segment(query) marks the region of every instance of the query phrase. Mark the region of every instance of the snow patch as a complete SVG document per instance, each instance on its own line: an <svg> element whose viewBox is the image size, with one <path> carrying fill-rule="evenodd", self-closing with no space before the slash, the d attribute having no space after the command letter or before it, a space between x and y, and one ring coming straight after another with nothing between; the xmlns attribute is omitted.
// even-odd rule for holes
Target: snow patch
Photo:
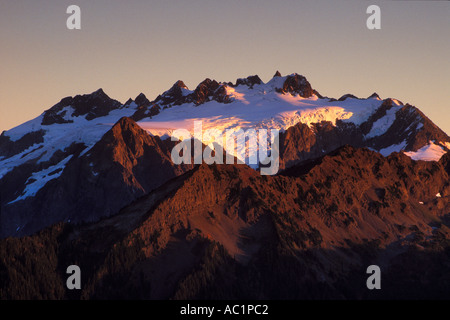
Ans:
<svg viewBox="0 0 450 320"><path fill-rule="evenodd" d="M429 144L425 146L414 152L415 151L408 152L404 152L407 156L411 157L413 160L434 161L439 161L440 159L446 152L442 146L438 145L431 141L429 141Z"/></svg>
<svg viewBox="0 0 450 320"><path fill-rule="evenodd" d="M396 113L400 108L398 105L397 107L393 107L386 111L386 115L374 122L371 131L364 137L369 138L371 138L382 135L387 132L387 130L391 127L394 122L396 118Z"/></svg>
<svg viewBox="0 0 450 320"><path fill-rule="evenodd" d="M187 96L194 92L195 91L189 90L189 89L185 87L181 87L180 89L181 89L182 96Z"/></svg>
<svg viewBox="0 0 450 320"><path fill-rule="evenodd" d="M43 117L43 114L36 118L26 122L20 125L5 132L5 135L9 137L11 141L16 142L14 141L18 141L21 138L28 133L41 130L46 128L42 126L41 125Z"/></svg>
<svg viewBox="0 0 450 320"><path fill-rule="evenodd" d="M31 177L26 181L26 187L21 196L16 199L8 204L12 204L19 201L36 195L36 193L50 181L58 178L61 174L65 166L72 157L72 154L56 165L50 167L42 171L33 173Z"/></svg>
<svg viewBox="0 0 450 320"><path fill-rule="evenodd" d="M282 86L287 77L275 77L266 84L254 85L252 89L245 85L234 87L225 86L227 93L234 100L226 105L214 101L210 101L199 106L190 103L162 110L159 114L150 119L143 119L137 123L152 135L170 136L174 129L186 129L193 133L194 121L202 121L203 130L213 128L223 131L227 129L241 129L245 130L249 128L257 129L262 128L284 130L301 122L309 125L323 121L328 121L335 125L337 120L353 123L359 125L367 120L383 102L376 99L347 99L343 101L331 101L327 99L320 99L315 95L309 98L304 98L298 95L284 94L279 93L274 90Z"/></svg>
<svg viewBox="0 0 450 320"><path fill-rule="evenodd" d="M65 120L72 120L72 123L54 124L46 126L41 124L42 122L43 114L36 118L5 132L5 135L9 137L12 141L17 141L26 134L34 131L45 130L43 138L44 142L40 144L36 144L18 154L6 159L0 159L0 179L15 167L21 165L30 160L37 160L39 164L50 160L54 153L59 150L63 151L73 143L82 143L87 146L80 156L86 154L119 119L125 116L129 117L133 115L135 110L131 108L126 108L113 110L106 116L93 119L88 121L84 116L76 117L72 117L73 108L69 106L62 109L67 112L63 115Z"/></svg>
<svg viewBox="0 0 450 320"><path fill-rule="evenodd" d="M42 143L40 144L36 144L28 148L20 153L8 158L0 160L0 179L15 167L30 160L31 160L43 155L44 151L43 146L45 145Z"/></svg>
<svg viewBox="0 0 450 320"><path fill-rule="evenodd" d="M392 145L386 148L379 150L379 153L386 157L390 155L391 153L396 152L401 152L406 147L407 143L406 141L402 141L401 143L394 145Z"/></svg>

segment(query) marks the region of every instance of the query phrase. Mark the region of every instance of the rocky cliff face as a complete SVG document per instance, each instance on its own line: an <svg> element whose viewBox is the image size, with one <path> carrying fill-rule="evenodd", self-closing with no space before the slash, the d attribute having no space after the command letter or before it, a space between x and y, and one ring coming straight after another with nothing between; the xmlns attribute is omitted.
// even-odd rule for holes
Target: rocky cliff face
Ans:
<svg viewBox="0 0 450 320"><path fill-rule="evenodd" d="M108 115L110 111L120 107L121 103L112 99L101 89L99 89L91 94L85 95L78 95L74 97L68 97L63 99L57 104L43 114L42 125L47 125L69 123L73 122L72 117L85 116L85 120L91 120L100 117Z"/></svg>
<svg viewBox="0 0 450 320"><path fill-rule="evenodd" d="M293 166L278 176L263 176L244 165L202 165L172 180L123 209L113 217L88 225L59 224L31 237L0 241L0 269L3 273L2 298L52 297L56 298L219 299L258 299L425 298L444 298L450 296L446 266L449 262L450 237L448 215L450 191L447 157L438 162L417 162L404 155L395 153L386 158L370 150L345 146L311 164ZM84 273L81 292L73 293L64 289L64 266L77 261ZM380 265L383 271L383 290L375 292L366 289L366 267L372 264ZM44 267L35 269L25 262L32 260ZM17 278L13 270L21 270L26 276ZM26 250L27 259L21 258Z"/></svg>
<svg viewBox="0 0 450 320"><path fill-rule="evenodd" d="M294 95L298 94L302 97L307 98L311 97L313 94L313 90L310 84L305 77L297 74L293 74L295 75L289 75L284 82L282 88L277 89L278 91L279 92L284 94L289 93Z"/></svg>
<svg viewBox="0 0 450 320"><path fill-rule="evenodd" d="M392 151L383 152L383 149L388 149L393 146L402 146L406 150L416 151L425 146L431 141L444 143L450 141L450 137L438 127L418 109L408 104L400 107L395 113L395 118L389 128L382 134L373 136L369 134L377 122L386 117L386 112L393 108L394 104L391 99L386 99L371 117L359 126L338 120L334 126L331 122L324 121L320 123L315 123L309 126L301 123L289 128L285 132L280 134L280 168L283 169L299 163L317 158L347 144L356 147L364 147L376 150L381 150L382 154L387 155ZM443 149L448 150L449 145L441 144Z"/></svg>
<svg viewBox="0 0 450 320"><path fill-rule="evenodd" d="M49 166L69 156L71 157L65 167L60 169L60 178L51 181L33 197L14 203L7 204L17 195L17 189L22 191L27 188L28 176L33 168L38 163L32 162L22 165L1 180L2 194L2 211L0 217L0 235L5 236L14 233L18 235L28 234L39 230L44 227L60 221L70 221L74 222L89 221L94 221L113 214L132 201L158 187L168 180L191 169L191 165L174 165L171 160L170 153L175 144L169 140L162 141L159 137L152 137L129 118L121 118L93 147L87 154L80 155L85 147L75 144L47 163L41 163L40 166Z"/></svg>
<svg viewBox="0 0 450 320"><path fill-rule="evenodd" d="M13 141L7 136L3 132L0 136L0 153L3 158L8 158L14 155L21 153L34 145L37 145L44 142L43 138L45 133L44 130L39 130L37 131L33 131L26 134L17 141Z"/></svg>

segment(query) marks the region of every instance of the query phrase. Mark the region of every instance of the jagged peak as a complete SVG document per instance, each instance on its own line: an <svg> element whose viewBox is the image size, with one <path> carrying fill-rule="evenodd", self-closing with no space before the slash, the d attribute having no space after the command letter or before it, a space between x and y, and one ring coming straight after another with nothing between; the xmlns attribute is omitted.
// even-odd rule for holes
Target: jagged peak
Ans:
<svg viewBox="0 0 450 320"><path fill-rule="evenodd" d="M77 95L74 99L78 98L79 97L86 99L101 99L105 101L115 101L115 100L109 97L102 88L99 88L99 89L89 94L86 94L81 96Z"/></svg>
<svg viewBox="0 0 450 320"><path fill-rule="evenodd" d="M220 85L216 80L212 80L209 78L207 78L201 82L196 88L194 91L194 95L201 94L207 94L212 92L216 90Z"/></svg>
<svg viewBox="0 0 450 320"><path fill-rule="evenodd" d="M106 94L102 88L99 88L99 89L93 92L92 95L106 95Z"/></svg>
<svg viewBox="0 0 450 320"><path fill-rule="evenodd" d="M136 133L141 132L145 132L132 118L128 117L122 117L115 123L111 129L112 132L115 133L131 132Z"/></svg>
<svg viewBox="0 0 450 320"><path fill-rule="evenodd" d="M366 99L368 99L375 98L379 100L381 100L380 96L375 92Z"/></svg>
<svg viewBox="0 0 450 320"><path fill-rule="evenodd" d="M61 99L61 101L49 109L44 112L41 124L44 125L50 125L56 123L62 124L63 123L72 123L73 119L65 119L66 116L72 117L85 116L86 120L91 120L95 118L107 115L111 110L119 108L123 105L120 102L111 98L101 88L89 94L79 95L72 97L71 96ZM68 107L71 106L73 110L70 114L66 114L68 110L64 110L64 108Z"/></svg>
<svg viewBox="0 0 450 320"><path fill-rule="evenodd" d="M281 73L277 70L273 77L273 78L276 77L281 77L282 76Z"/></svg>
<svg viewBox="0 0 450 320"><path fill-rule="evenodd" d="M106 94L102 88L99 88L99 89L88 94L81 94L73 96L69 96L62 99L59 103L52 107L52 108L61 105L67 106L71 103L82 100L90 100L96 98L100 98L104 100L108 99L109 100L113 100Z"/></svg>
<svg viewBox="0 0 450 320"><path fill-rule="evenodd" d="M140 93L135 99L135 101L139 99L147 99L144 93Z"/></svg>
<svg viewBox="0 0 450 320"><path fill-rule="evenodd" d="M219 87L223 87L224 85L225 84L221 84L215 80L212 80L208 78L207 78L199 84L194 91L189 97L189 100L193 102L197 105L199 105L208 101L210 96L214 96L214 95ZM223 94L223 90L222 88L220 95L221 97Z"/></svg>
<svg viewBox="0 0 450 320"><path fill-rule="evenodd" d="M215 80L211 80L210 78L206 78L206 79L199 83L199 84L196 89L203 87L218 87L219 83Z"/></svg>
<svg viewBox="0 0 450 320"><path fill-rule="evenodd" d="M173 84L171 88L163 93L162 96L168 97L179 98L183 95L183 93L182 89L189 90L187 86L185 85L183 81L179 80Z"/></svg>
<svg viewBox="0 0 450 320"><path fill-rule="evenodd" d="M134 102L139 106L147 106L151 105L151 103L143 93L141 93L135 98Z"/></svg>
<svg viewBox="0 0 450 320"><path fill-rule="evenodd" d="M153 102L162 105L178 105L186 102L186 96L191 93L191 92L182 80L179 80L174 83L170 89L166 91L162 94L157 97Z"/></svg>
<svg viewBox="0 0 450 320"><path fill-rule="evenodd" d="M400 101L396 99L392 98L387 98L383 100L382 99L383 103L382 105L388 106L390 107L394 106L398 106L402 105L403 107L403 103Z"/></svg>
<svg viewBox="0 0 450 320"><path fill-rule="evenodd" d="M124 116L118 120L114 126L119 126L123 127L130 124L135 125L137 125L135 121L129 117Z"/></svg>
<svg viewBox="0 0 450 320"><path fill-rule="evenodd" d="M285 77L284 78L284 82L281 88L276 88L276 91L283 94L287 93L294 94L298 94L303 97L307 98L311 97L314 93L313 89L307 79L302 75L294 73Z"/></svg>
<svg viewBox="0 0 450 320"><path fill-rule="evenodd" d="M236 81L236 82L235 86L242 85L246 85L250 87L251 88L256 84L261 84L263 83L259 76L257 75L252 75L254 76L249 76L246 78L238 78Z"/></svg>
<svg viewBox="0 0 450 320"><path fill-rule="evenodd" d="M183 88L189 90L188 88L182 80L177 80L179 81L176 81L174 85L173 85L171 89L178 88Z"/></svg>
<svg viewBox="0 0 450 320"><path fill-rule="evenodd" d="M298 79L303 82L307 82L307 81L306 77L300 74L296 73L293 73L291 74L287 76L286 75L286 79Z"/></svg>
<svg viewBox="0 0 450 320"><path fill-rule="evenodd" d="M133 103L135 101L131 98L130 98L125 102L124 106L128 106L132 104L130 103Z"/></svg>

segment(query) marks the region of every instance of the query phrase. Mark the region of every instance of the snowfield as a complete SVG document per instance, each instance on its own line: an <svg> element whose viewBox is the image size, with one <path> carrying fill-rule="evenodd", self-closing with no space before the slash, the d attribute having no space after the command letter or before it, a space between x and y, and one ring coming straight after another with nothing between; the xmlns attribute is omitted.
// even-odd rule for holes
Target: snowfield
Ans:
<svg viewBox="0 0 450 320"><path fill-rule="evenodd" d="M445 151L443 147L431 141L430 140L429 144L421 148L415 152L403 152L414 160L433 161L439 161L440 159L447 151Z"/></svg>
<svg viewBox="0 0 450 320"><path fill-rule="evenodd" d="M266 84L256 85L251 89L245 85L240 85L234 88L227 86L227 92L233 99L233 103L225 104L214 101L210 101L198 106L190 103L163 110L152 119L147 119L137 122L140 126L155 135L164 136L169 136L173 130L182 128L193 132L194 121L202 121L203 130L215 128L223 131L227 129L245 129L249 128L258 129L262 128L271 129L277 129L282 132L300 122L309 125L323 121L329 121L335 124L337 120L341 120L359 125L368 119L383 102L379 98L360 99L348 98L344 101L335 101L331 102L327 99L321 99L316 96L305 98L288 94L281 94L275 91L277 87L274 83L283 83L283 77L278 77L273 79Z"/></svg>

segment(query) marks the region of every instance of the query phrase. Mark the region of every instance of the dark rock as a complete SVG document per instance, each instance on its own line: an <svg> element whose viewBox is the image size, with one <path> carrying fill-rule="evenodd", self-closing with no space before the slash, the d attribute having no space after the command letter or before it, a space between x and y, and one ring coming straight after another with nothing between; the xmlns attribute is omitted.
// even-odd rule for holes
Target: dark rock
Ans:
<svg viewBox="0 0 450 320"><path fill-rule="evenodd" d="M253 75L255 76L250 76L246 78L241 78L237 79L235 87L236 86L241 85L245 85L251 88L256 84L261 84L262 82L258 75Z"/></svg>
<svg viewBox="0 0 450 320"><path fill-rule="evenodd" d="M221 103L228 103L232 102L232 100L228 94L227 96L227 91L225 85L221 85L214 93L213 97L213 100Z"/></svg>
<svg viewBox="0 0 450 320"><path fill-rule="evenodd" d="M180 80L178 80L172 87L161 95L156 98L155 103L159 103L163 105L179 105L185 103L186 99L183 95L182 89L188 89L184 82Z"/></svg>
<svg viewBox="0 0 450 320"><path fill-rule="evenodd" d="M448 153L444 154L440 160L441 165L442 164L446 171L449 176L450 176L450 152L446 152Z"/></svg>
<svg viewBox="0 0 450 320"><path fill-rule="evenodd" d="M84 225L58 224L30 237L0 240L1 265L0 299L30 299L50 297L55 300L80 299L67 291L65 269L68 263L74 261L84 267L83 278L89 285L83 288L83 299L202 300L220 299L231 300L266 298L287 300L326 299L368 299L450 299L448 283L449 249L448 212L443 199L436 200L435 193L448 194L448 175L440 163L416 162L398 153L386 158L370 150L345 145L312 163L295 165L278 176L262 176L245 165L202 165L181 176L177 177L122 209L112 217ZM371 263L383 266L383 290L367 290L365 269ZM135 131L125 120L120 126L126 131ZM423 206L418 205L418 199L434 199ZM101 202L97 192L93 202Z"/></svg>
<svg viewBox="0 0 450 320"><path fill-rule="evenodd" d="M403 141L406 141L405 151L416 151L429 143L429 141L444 142L450 142L450 137L436 125L417 108L406 103L399 111L397 111L395 120L386 133L378 138L379 142L375 144L376 148L384 148L393 144L398 144Z"/></svg>
<svg viewBox="0 0 450 320"><path fill-rule="evenodd" d="M385 100L384 100L380 107L371 115L367 121L360 125L363 134L367 134L371 131L373 124L374 123L378 120L385 116L387 111L394 107L395 105L391 99L387 99Z"/></svg>
<svg viewBox="0 0 450 320"><path fill-rule="evenodd" d="M139 107L147 107L151 105L151 103L143 93L141 93L135 98L135 102L138 106Z"/></svg>
<svg viewBox="0 0 450 320"><path fill-rule="evenodd" d="M130 106L134 101L133 99L129 98L124 105L124 107Z"/></svg>
<svg viewBox="0 0 450 320"><path fill-rule="evenodd" d="M169 180L193 168L193 165L175 165L171 159L171 149L177 144L169 139L165 140L150 135L142 129L131 119L126 117L121 119L97 142L87 154L79 157L82 148L76 152L71 149L55 155L51 161L56 163L73 153L72 158L63 170L59 178L50 181L34 196L10 205L2 204L2 210L0 218L0 237L11 235L23 235L32 233L54 223L69 219L74 222L95 221L118 212L121 208L141 196L160 186ZM10 201L20 195L19 184L23 190L25 182L32 173L43 169L42 164L40 168L35 161L19 167L0 180L0 192L3 196L1 201ZM17 225L23 226L17 234L15 229ZM17 188L12 184L12 180L17 182ZM10 189L7 194L5 187Z"/></svg>
<svg viewBox="0 0 450 320"><path fill-rule="evenodd" d="M150 107L139 107L137 110L130 118L134 120L135 121L139 121L145 118L151 118L156 115L160 113L161 108L158 104L154 104Z"/></svg>
<svg viewBox="0 0 450 320"><path fill-rule="evenodd" d="M284 169L303 162L318 158L346 144L358 147L364 146L364 139L360 129L353 124L340 121L336 121L336 126L329 122L324 122L312 124L310 129L308 125L301 123L287 129L284 133L280 133L279 142L280 140L280 170Z"/></svg>
<svg viewBox="0 0 450 320"><path fill-rule="evenodd" d="M291 75L287 76L282 88L277 89L277 92L284 93L290 93L294 95L297 94L305 98L310 98L313 94L313 90L310 84L305 77L297 74L293 74L295 75Z"/></svg>
<svg viewBox="0 0 450 320"><path fill-rule="evenodd" d="M360 99L355 96L351 94L346 94L344 95L337 100L339 101L343 101L347 99L347 98Z"/></svg>
<svg viewBox="0 0 450 320"><path fill-rule="evenodd" d="M102 89L100 89L90 94L84 95L78 95L74 97L67 97L63 99L57 104L45 112L43 116L42 125L50 125L56 123L60 124L74 122L71 120L65 120L63 117L67 115L62 110L66 107L71 106L73 109L73 113L68 116L76 117L84 115L87 120L91 120L100 117L108 115L110 111L121 107L123 105L116 100L109 98Z"/></svg>
<svg viewBox="0 0 450 320"><path fill-rule="evenodd" d="M12 156L20 153L27 149L35 144L43 143L44 139L43 138L45 134L45 130L40 130L25 134L23 137L16 141L12 141L4 132L0 136L0 157L8 158Z"/></svg>
<svg viewBox="0 0 450 320"><path fill-rule="evenodd" d="M219 87L219 83L217 81L207 78L197 86L197 87L194 91L189 97L190 101L196 103L194 104L198 105L202 104L210 100L208 98L213 96L215 92Z"/></svg>

